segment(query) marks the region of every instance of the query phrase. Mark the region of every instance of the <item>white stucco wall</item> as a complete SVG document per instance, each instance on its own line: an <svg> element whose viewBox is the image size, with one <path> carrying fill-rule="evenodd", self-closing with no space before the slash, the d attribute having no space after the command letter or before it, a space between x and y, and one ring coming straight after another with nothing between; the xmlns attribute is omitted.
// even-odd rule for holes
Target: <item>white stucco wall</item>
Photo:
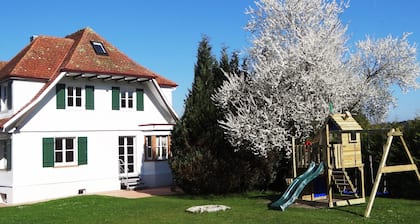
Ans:
<svg viewBox="0 0 420 224"><path fill-rule="evenodd" d="M0 119L10 117L14 112L18 111L32 99L38 91L42 88L45 83L45 82L30 81L20 80L14 80L13 79L11 89L12 87L12 110L4 110L0 112Z"/></svg>
<svg viewBox="0 0 420 224"><path fill-rule="evenodd" d="M77 195L79 189L85 189L87 194L88 193L120 189L118 166L118 135L135 135L135 132L108 132L92 131L90 132L62 132L22 133L14 135L13 142L13 157L18 159L13 159L13 198L11 199L13 203L21 203L27 201L35 201L74 195ZM80 165L65 167L43 167L42 160L42 138L47 137L79 137L83 136L88 138L88 161L87 165Z"/></svg>
<svg viewBox="0 0 420 224"><path fill-rule="evenodd" d="M172 94L175 89L176 88L170 87L165 87L161 88L162 92L167 100L167 101L171 106L173 105L172 102L173 104L172 99Z"/></svg>
<svg viewBox="0 0 420 224"><path fill-rule="evenodd" d="M56 109L55 89L49 92L38 108L33 116L29 116L30 122L22 127L21 131L41 131L45 130L54 131L60 131L71 130L75 131L86 130L139 130L138 125L148 123L168 123L171 119L163 107L157 105L157 99L152 94L148 85L134 84L129 85L125 82L109 81L110 82L98 81L86 81L85 79L75 80L68 78L59 83L68 85L79 86L92 85L96 88L94 92L95 98L95 110L85 110L83 104L81 108L67 108L63 110ZM112 94L111 87L117 87L124 88L125 85L134 89L139 88L144 89L144 111L128 110L112 110Z"/></svg>
<svg viewBox="0 0 420 224"><path fill-rule="evenodd" d="M118 155L118 136L134 136L136 152L136 172L150 176L159 173L160 177L171 179L169 166L166 161L143 163L144 134L151 134L141 130L140 124L156 124L173 123L169 114L162 106L158 105L158 99L151 95L151 91L147 84L128 84L124 82L111 81L107 82L101 80L91 81L84 79L74 80L70 78L66 78L59 83L74 86L94 85L95 110L85 110L84 105L80 108L56 109L55 87L51 90L41 102L28 115L22 122L18 123L17 128L12 137L12 171L0 171L0 193L8 194L8 203L14 204L77 195L82 188L87 193L120 189ZM88 165L44 168L42 162L42 140L46 137L88 137ZM112 87L118 87L125 88L125 86L144 89L144 111L129 110L112 110ZM15 93L14 106L23 105L23 101L28 100L26 96L18 97ZM146 186L161 186L165 181L148 179ZM25 89L24 83L15 84L13 92L19 92ZM159 130L158 134L170 135L170 130ZM36 92L34 86L31 92ZM152 163L159 163L152 167ZM166 162L166 166L161 164Z"/></svg>
<svg viewBox="0 0 420 224"><path fill-rule="evenodd" d="M44 86L45 82L26 81L24 80L13 80L12 85L12 96L13 104L12 102L13 109L14 111L18 111L34 97L36 93L38 93L43 86Z"/></svg>

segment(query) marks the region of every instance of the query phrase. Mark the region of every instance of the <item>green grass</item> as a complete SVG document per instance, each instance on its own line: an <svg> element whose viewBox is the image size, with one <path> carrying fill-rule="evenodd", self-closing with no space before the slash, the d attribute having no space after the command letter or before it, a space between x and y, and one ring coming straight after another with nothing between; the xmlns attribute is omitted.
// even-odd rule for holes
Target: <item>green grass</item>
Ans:
<svg viewBox="0 0 420 224"><path fill-rule="evenodd" d="M273 195L252 193L252 194L221 196L191 196L187 195L165 196L137 199L126 199L101 196L82 196L29 205L0 208L0 223L38 223L102 223L119 223L123 224L136 223L251 223L280 223L284 224L291 223L295 224L302 223L338 223L342 224L353 223L420 223L420 200L412 200L376 198L370 218L363 218L366 204L361 205L327 209L288 208L285 212L267 209L268 199ZM193 214L185 212L188 207L206 204L223 204L233 208L225 212L198 214Z"/></svg>

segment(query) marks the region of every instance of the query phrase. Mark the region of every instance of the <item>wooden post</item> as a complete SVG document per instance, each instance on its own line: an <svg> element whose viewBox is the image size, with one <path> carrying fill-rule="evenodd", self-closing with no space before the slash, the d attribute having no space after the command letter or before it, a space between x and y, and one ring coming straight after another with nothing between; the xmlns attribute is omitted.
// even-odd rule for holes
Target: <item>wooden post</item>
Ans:
<svg viewBox="0 0 420 224"><path fill-rule="evenodd" d="M379 186L380 181L383 173L382 172L383 167L385 167L386 160L388 156L389 150L393 137L389 131L386 144L383 147L383 154L377 173L375 180L370 196L368 204L366 208L364 216L367 217L371 216L370 215L374 200L376 196L377 191ZM395 130L393 129L390 131L392 132Z"/></svg>
<svg viewBox="0 0 420 224"><path fill-rule="evenodd" d="M414 170L417 176L419 183L420 181L420 175L418 170L413 159L409 150L404 139L403 138L402 133L400 136L400 139L407 154L410 161L413 166L416 166L413 168L415 168Z"/></svg>
<svg viewBox="0 0 420 224"><path fill-rule="evenodd" d="M327 166L329 170L331 167L331 152L330 148L329 135L329 126L330 125L326 124L326 131L325 129L326 137L326 141L327 157Z"/></svg>
<svg viewBox="0 0 420 224"><path fill-rule="evenodd" d="M332 175L331 156L331 151L329 139L329 126L330 125L326 124L325 130L326 140L325 138L326 147L327 153L326 151L327 157L327 162L326 160L327 166L327 181L328 199L330 209L332 206L333 208L333 196L332 179Z"/></svg>
<svg viewBox="0 0 420 224"><path fill-rule="evenodd" d="M293 164L292 162L293 166L293 178L297 178L297 174L296 161L296 152L295 143L295 139L296 138L292 137L292 154Z"/></svg>
<svg viewBox="0 0 420 224"><path fill-rule="evenodd" d="M364 198L365 198L365 188L364 173L364 167L362 166L360 166L359 169L361 177L361 197Z"/></svg>
<svg viewBox="0 0 420 224"><path fill-rule="evenodd" d="M330 169L328 168L327 176L328 196L329 207L332 208L334 205L333 200L333 196L332 179L332 169Z"/></svg>
<svg viewBox="0 0 420 224"><path fill-rule="evenodd" d="M414 162L402 136L402 132L398 129L391 129L388 133L387 141L383 148L383 155L378 169L373 188L372 189L368 204L366 208L364 216L369 217L371 212L379 184L382 177L382 174L387 173L401 172L410 171L415 171L417 175L418 180L420 181L420 176L417 167ZM386 162L390 149L391 144L394 136L399 136L403 144L406 153L410 160L411 164L401 165L390 166L386 166Z"/></svg>

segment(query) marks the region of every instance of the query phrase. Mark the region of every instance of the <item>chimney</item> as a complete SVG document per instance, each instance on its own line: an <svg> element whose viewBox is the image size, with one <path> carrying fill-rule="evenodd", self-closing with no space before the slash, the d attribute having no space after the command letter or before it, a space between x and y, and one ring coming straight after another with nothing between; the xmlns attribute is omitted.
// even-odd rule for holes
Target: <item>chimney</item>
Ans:
<svg viewBox="0 0 420 224"><path fill-rule="evenodd" d="M39 36L37 35L32 35L30 38L30 42L31 42Z"/></svg>
<svg viewBox="0 0 420 224"><path fill-rule="evenodd" d="M351 113L349 111L345 111L345 113L344 120L349 119L347 118L352 117Z"/></svg>

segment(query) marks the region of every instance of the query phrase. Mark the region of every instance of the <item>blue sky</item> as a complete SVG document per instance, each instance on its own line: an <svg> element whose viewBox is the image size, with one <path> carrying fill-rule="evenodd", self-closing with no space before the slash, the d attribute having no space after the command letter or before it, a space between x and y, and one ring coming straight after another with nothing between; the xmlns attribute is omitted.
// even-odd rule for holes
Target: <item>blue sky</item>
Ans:
<svg viewBox="0 0 420 224"><path fill-rule="evenodd" d="M245 13L246 8L255 4L253 0L176 0L131 1L127 0L113 1L88 1L84 0L62 1L42 0L32 1L17 0L2 2L2 11L0 15L0 22L2 29L0 36L0 61L8 61L29 43L30 35L46 35L62 37L86 27L90 27L135 61L144 66L178 83L173 99L175 109L180 116L183 112L184 100L192 83L194 65L196 58L197 46L203 35L207 35L213 47L213 53L217 56L223 46L228 46L230 51L237 50L244 51L249 44L249 34L243 29L249 18ZM349 25L348 33L350 37L349 43L364 39L368 35L378 38L391 34L395 36L401 36L403 32L412 32L409 41L420 44L420 1L408 0L352 0L349 7L342 15L343 22ZM407 94L401 94L396 88L393 93L398 99L398 107L390 110L388 121L408 120L420 115L420 90L411 91Z"/></svg>

